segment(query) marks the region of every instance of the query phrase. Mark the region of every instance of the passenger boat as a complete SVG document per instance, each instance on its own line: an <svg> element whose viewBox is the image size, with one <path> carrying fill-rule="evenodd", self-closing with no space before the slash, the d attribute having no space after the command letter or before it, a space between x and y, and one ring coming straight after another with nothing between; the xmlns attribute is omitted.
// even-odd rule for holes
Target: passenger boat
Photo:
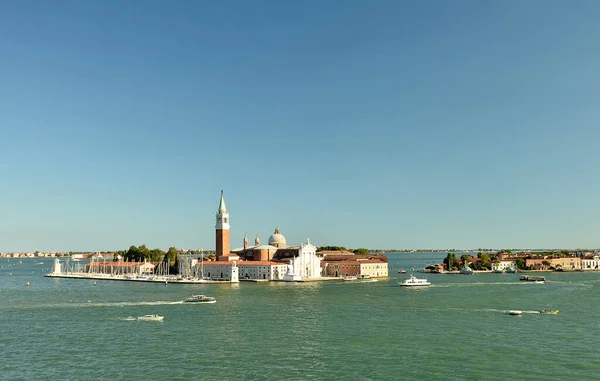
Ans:
<svg viewBox="0 0 600 381"><path fill-rule="evenodd" d="M554 315L558 314L559 310L549 310L545 309L538 312L541 314L554 314Z"/></svg>
<svg viewBox="0 0 600 381"><path fill-rule="evenodd" d="M160 316L155 314L153 315L148 315L138 316L137 319L139 321L163 321L164 317L165 316Z"/></svg>
<svg viewBox="0 0 600 381"><path fill-rule="evenodd" d="M518 310L512 310L508 312L510 314L508 315L518 316L522 315L522 311Z"/></svg>
<svg viewBox="0 0 600 381"><path fill-rule="evenodd" d="M354 281L358 279L357 276L346 276L342 279L344 279L344 281Z"/></svg>
<svg viewBox="0 0 600 381"><path fill-rule="evenodd" d="M204 303L208 304L212 303L216 303L216 299L214 297L210 297L203 295L194 295L187 298L186 298L185 302L188 303Z"/></svg>
<svg viewBox="0 0 600 381"><path fill-rule="evenodd" d="M407 279L403 281L397 283L401 286L407 287L424 286L429 286L432 284L426 280L428 279L422 278L417 278L413 275L412 275Z"/></svg>
<svg viewBox="0 0 600 381"><path fill-rule="evenodd" d="M520 279L520 281L526 281L538 283L542 283L546 281L546 278L542 276L521 276Z"/></svg>

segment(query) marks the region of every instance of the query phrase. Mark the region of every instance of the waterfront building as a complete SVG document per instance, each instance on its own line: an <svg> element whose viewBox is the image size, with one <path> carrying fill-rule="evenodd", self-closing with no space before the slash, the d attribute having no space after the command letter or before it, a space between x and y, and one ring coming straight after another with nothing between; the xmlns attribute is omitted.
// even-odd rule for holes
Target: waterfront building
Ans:
<svg viewBox="0 0 600 381"><path fill-rule="evenodd" d="M267 261L242 261L238 263L239 275L241 279L252 279L275 280L283 280L286 273L287 265L281 262Z"/></svg>
<svg viewBox="0 0 600 381"><path fill-rule="evenodd" d="M549 259L551 266L556 269L561 268L565 270L577 270L582 268L581 262L581 258L574 256L570 256L566 257L554 258Z"/></svg>
<svg viewBox="0 0 600 381"><path fill-rule="evenodd" d="M197 268L195 273L201 274L201 277L205 279L223 281L228 281L234 283L239 282L239 270L236 261L212 261L210 262L204 262L200 264L196 264Z"/></svg>
<svg viewBox="0 0 600 381"><path fill-rule="evenodd" d="M348 254L347 252L336 255L335 252L327 252L322 261L323 275L329 277L334 277L357 276L358 278L375 277L388 277L388 260L386 256L380 254L364 255Z"/></svg>
<svg viewBox="0 0 600 381"><path fill-rule="evenodd" d="M492 271L500 270L515 269L516 267L516 262L513 260L501 260L497 262L492 262Z"/></svg>
<svg viewBox="0 0 600 381"><path fill-rule="evenodd" d="M596 253L592 255L587 255L583 258L582 259L582 268L588 270L596 270L600 269L600 256Z"/></svg>

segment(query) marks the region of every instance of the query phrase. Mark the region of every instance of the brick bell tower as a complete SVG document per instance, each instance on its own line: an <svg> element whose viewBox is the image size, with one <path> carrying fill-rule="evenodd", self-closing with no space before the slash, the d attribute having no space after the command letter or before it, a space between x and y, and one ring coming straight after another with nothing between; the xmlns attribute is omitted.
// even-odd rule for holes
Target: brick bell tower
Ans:
<svg viewBox="0 0 600 381"><path fill-rule="evenodd" d="M227 212L224 199L223 190L221 190L221 197L219 205L218 213L216 215L216 258L218 261L220 256L230 254L230 233L229 216Z"/></svg>

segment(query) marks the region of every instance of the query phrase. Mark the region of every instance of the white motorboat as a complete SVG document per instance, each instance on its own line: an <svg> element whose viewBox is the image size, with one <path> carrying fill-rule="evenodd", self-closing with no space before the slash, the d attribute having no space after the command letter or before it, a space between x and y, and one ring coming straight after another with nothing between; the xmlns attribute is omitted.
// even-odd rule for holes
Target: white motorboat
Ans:
<svg viewBox="0 0 600 381"><path fill-rule="evenodd" d="M203 295L194 295L187 298L186 298L185 302L188 303L202 303L207 304L216 303L216 299L213 297L211 297Z"/></svg>
<svg viewBox="0 0 600 381"><path fill-rule="evenodd" d="M150 315L138 316L137 319L139 321L163 321L164 317L165 316L156 315L156 314L154 315Z"/></svg>
<svg viewBox="0 0 600 381"><path fill-rule="evenodd" d="M431 284L427 279L423 278L418 278L413 275L403 281L397 283L401 286L409 287L422 286L430 286Z"/></svg>
<svg viewBox="0 0 600 381"><path fill-rule="evenodd" d="M344 281L354 281L358 279L357 276L346 276L342 279L344 279Z"/></svg>
<svg viewBox="0 0 600 381"><path fill-rule="evenodd" d="M507 313L509 313L509 315L517 316L522 315L522 311L518 310L511 310Z"/></svg>

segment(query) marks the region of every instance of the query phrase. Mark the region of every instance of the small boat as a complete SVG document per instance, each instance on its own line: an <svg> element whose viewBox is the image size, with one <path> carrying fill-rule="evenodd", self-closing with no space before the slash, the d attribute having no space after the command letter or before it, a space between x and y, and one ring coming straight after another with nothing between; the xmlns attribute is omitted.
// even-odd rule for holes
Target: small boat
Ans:
<svg viewBox="0 0 600 381"><path fill-rule="evenodd" d="M155 315L148 315L138 316L137 319L139 321L163 321L164 317L165 316L162 316L154 314Z"/></svg>
<svg viewBox="0 0 600 381"><path fill-rule="evenodd" d="M136 318L132 316L129 316L127 317L122 320L130 321L134 321L138 320Z"/></svg>
<svg viewBox="0 0 600 381"><path fill-rule="evenodd" d="M342 279L344 279L344 281L356 281L358 279L357 276L346 276Z"/></svg>
<svg viewBox="0 0 600 381"><path fill-rule="evenodd" d="M518 316L522 315L522 311L518 310L510 310L508 313L509 315Z"/></svg>
<svg viewBox="0 0 600 381"><path fill-rule="evenodd" d="M188 303L208 303L206 304L212 303L216 303L216 299L212 297L210 297L203 295L194 295L187 298L186 298L185 302Z"/></svg>
<svg viewBox="0 0 600 381"><path fill-rule="evenodd" d="M424 286L429 286L432 284L426 280L428 279L422 278L417 278L413 275L412 275L407 279L403 281L397 283L401 286L407 287Z"/></svg>
<svg viewBox="0 0 600 381"><path fill-rule="evenodd" d="M464 266L460 271L461 274L466 275L473 275L473 269L469 268L471 267Z"/></svg>
<svg viewBox="0 0 600 381"><path fill-rule="evenodd" d="M398 270L398 273L402 274L406 274L406 270L405 270L401 268Z"/></svg>
<svg viewBox="0 0 600 381"><path fill-rule="evenodd" d="M543 309L545 310L540 310L539 313L542 314L551 314L555 315L558 314L559 310L551 310Z"/></svg>
<svg viewBox="0 0 600 381"><path fill-rule="evenodd" d="M504 273L504 270L502 269L495 269L491 272L496 273L500 273L500 274Z"/></svg>
<svg viewBox="0 0 600 381"><path fill-rule="evenodd" d="M506 269L506 272L509 273L516 273L518 270L516 268L510 267Z"/></svg>

